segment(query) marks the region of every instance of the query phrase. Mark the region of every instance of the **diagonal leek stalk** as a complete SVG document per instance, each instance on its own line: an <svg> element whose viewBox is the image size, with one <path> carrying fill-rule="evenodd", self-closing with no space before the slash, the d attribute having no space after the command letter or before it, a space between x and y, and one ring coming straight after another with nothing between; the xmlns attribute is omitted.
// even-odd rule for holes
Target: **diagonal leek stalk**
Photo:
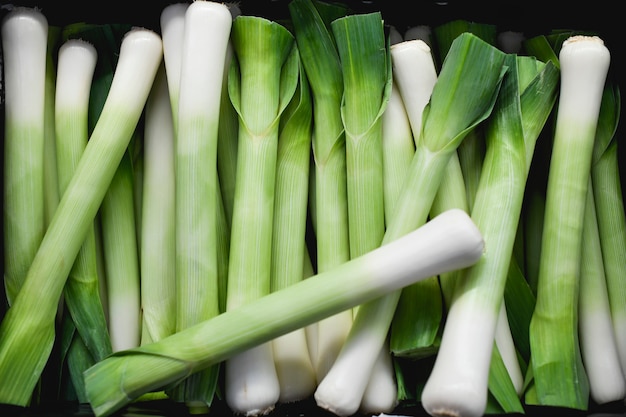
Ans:
<svg viewBox="0 0 626 417"><path fill-rule="evenodd" d="M341 111L345 132L349 246L351 259L357 257L379 246L385 231L382 153L382 116L387 103L392 80L390 59L382 21L380 13L350 15L334 20L331 25L340 58L344 84ZM380 383L389 379L373 373L373 368L393 376L391 361L385 358L389 353L387 345L379 346L379 352L376 357L380 367L361 366L361 352L369 349L367 329L363 328L360 334L352 334L347 338L331 368L319 383L315 395L316 405L329 410L349 410L350 415L358 410L369 381ZM373 408L361 410L366 413L391 412L395 406L397 396L394 388L371 393L367 406Z"/></svg>
<svg viewBox="0 0 626 417"><path fill-rule="evenodd" d="M175 158L173 120L165 68L162 64L155 78L154 85L146 103L144 135L144 167L141 226L140 269L141 280L140 285L142 319L140 344L142 345L162 339L176 331L175 232L175 196L174 187L175 179L174 164Z"/></svg>
<svg viewBox="0 0 626 417"><path fill-rule="evenodd" d="M560 99L558 103L552 155L549 169L537 291L537 301L530 325L531 359L538 404L581 409L587 409L589 393L588 380L581 361L578 334L578 315L576 311L578 302L583 217L595 135L602 95L610 61L610 54L600 37L572 36L564 42L559 54L561 77Z"/></svg>
<svg viewBox="0 0 626 417"><path fill-rule="evenodd" d="M626 380L619 361L619 356L610 308L597 219L593 186L591 180L588 186L584 217L581 263L579 304L578 303L580 348L582 359L589 381L590 398L597 404L603 404L623 400L626 395Z"/></svg>
<svg viewBox="0 0 626 417"><path fill-rule="evenodd" d="M399 197L392 222L388 224L382 243L387 244L425 223L433 200L448 162L466 133L476 124L485 119L491 111L504 73L503 65L504 54L468 32L458 37L434 87L430 103L426 107L421 139L416 144L417 148L405 184L404 192ZM371 367L384 343L400 296L398 291L359 306L349 337L353 335L367 334L369 342L367 352L361 352L357 367ZM477 67L474 62L485 64ZM349 409L333 411L341 413ZM447 123L440 122L445 116Z"/></svg>
<svg viewBox="0 0 626 417"><path fill-rule="evenodd" d="M334 17L343 13L343 9L336 10L320 9L321 4L308 0L295 0L289 3L289 10L298 47L306 74L311 86L314 110L312 147L314 162L314 205L316 244L316 266L318 271L325 271L348 260L350 256L347 213L345 136L341 113L341 103L343 92L343 79L340 59L329 26ZM320 322L317 331L317 346L312 352L318 382L324 377L334 362L352 324L352 311L343 311Z"/></svg>
<svg viewBox="0 0 626 417"><path fill-rule="evenodd" d="M26 276L45 231L44 194L44 173L43 169L45 141L45 88L48 35L48 23L45 16L37 9L18 7L10 11L2 20L2 44L4 65L5 105L3 189L4 265L4 283L8 304L13 304Z"/></svg>
<svg viewBox="0 0 626 417"><path fill-rule="evenodd" d="M179 331L219 314L218 275L218 215L219 193L217 173L217 148L219 113L226 52L232 21L230 11L225 4L207 1L195 1L185 11L180 70L177 116L175 140L175 231L176 321L176 330ZM189 377L176 391L192 410L197 413L196 408L207 409L213 401L220 366L216 366Z"/></svg>
<svg viewBox="0 0 626 417"><path fill-rule="evenodd" d="M621 96L618 87L613 83L608 83L604 91L600 112L600 118L597 130L591 172L592 181L595 192L594 198L597 214L606 284L608 290L611 313L622 372L626 376L626 286L623 279L623 266L626 262L626 217L620 173L616 129L619 122L621 109Z"/></svg>
<svg viewBox="0 0 626 417"><path fill-rule="evenodd" d="M272 293L304 279L304 267L306 247L306 233L309 177L311 154L312 105L309 86L304 72L301 68L299 72L300 81L292 100L281 116L276 162L276 178L272 242L270 286ZM286 403L304 399L312 395L317 385L316 375L309 354L305 329L301 328L272 340L273 357L280 386L279 402Z"/></svg>
<svg viewBox="0 0 626 417"><path fill-rule="evenodd" d="M446 320L440 347L433 368L422 393L422 405L429 414L435 416L459 415L481 417L486 410L492 352L499 320L506 321L506 314L502 307L502 301L522 206L527 175L539 130L534 125L543 126L553 106L557 91L558 72L553 65L544 67L544 71L537 74L535 83L521 92L518 74L516 55L508 55L505 64L508 68L496 105L485 126L486 152L472 216L485 235L486 254L474 265L464 272L456 284ZM506 346L498 345L498 351Z"/></svg>
<svg viewBox="0 0 626 417"><path fill-rule="evenodd" d="M283 289L257 299L149 345L114 354L90 368L85 374L86 386L92 409L97 417L105 417L119 410L141 394L184 378L190 373L211 365L286 333L378 297L387 292L397 290L417 280L445 271L468 267L480 257L483 251L482 236L467 214L459 210L450 210L398 239L328 271L319 273Z"/></svg>
<svg viewBox="0 0 626 417"><path fill-rule="evenodd" d="M162 44L158 34L146 29L136 29L126 33L121 46L119 61L105 106L81 158L74 175L60 201L57 210L28 271L22 288L0 325L0 403L27 406L38 378L45 364L54 340L54 316L69 272L97 212L139 120L162 55Z"/></svg>
<svg viewBox="0 0 626 417"><path fill-rule="evenodd" d="M88 113L90 92L97 59L97 51L91 43L77 39L70 39L63 43L58 52L57 75L55 101L56 156L58 173L59 195L63 194L73 175L87 144L88 138ZM106 318L100 295L100 279L98 274L95 229L94 223L89 230L74 262L65 287L65 303L82 341L93 360L98 361L111 353L112 349L108 331Z"/></svg>
<svg viewBox="0 0 626 417"><path fill-rule="evenodd" d="M239 115L238 157L231 233L226 311L233 310L269 293L271 288L271 256L276 174L276 165L280 116L290 101L297 87L299 63L293 35L282 25L264 18L239 15L233 22L231 38L236 64L232 66L229 75L229 94L232 102ZM234 412L250 415L263 414L274 408L280 394L280 388L273 359L271 343L268 342L239 353L225 362L225 395L227 404Z"/></svg>

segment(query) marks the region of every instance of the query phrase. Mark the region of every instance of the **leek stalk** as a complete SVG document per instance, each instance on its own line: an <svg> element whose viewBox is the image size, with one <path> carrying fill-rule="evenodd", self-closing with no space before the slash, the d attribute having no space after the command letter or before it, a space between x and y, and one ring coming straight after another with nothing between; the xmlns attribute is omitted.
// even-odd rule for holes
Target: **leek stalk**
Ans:
<svg viewBox="0 0 626 417"><path fill-rule="evenodd" d="M190 373L199 370L291 331L316 322L324 318L364 303L391 291L395 291L415 281L441 272L468 267L480 257L484 248L481 234L466 213L458 210L450 210L392 242L325 272L319 273L281 290L269 294L165 338L158 342L123 352L115 353L92 367L85 374L86 387L92 409L96 417L105 417L127 405L138 396L186 377Z"/></svg>
<svg viewBox="0 0 626 417"><path fill-rule="evenodd" d="M528 169L538 134L536 129L525 129L534 119L524 122L524 118L536 116L541 121L545 122L556 99L558 72L552 65L537 75L536 82L525 90L520 91L516 55L507 55L506 65L508 69L495 108L486 123L486 153L472 217L484 232L488 251L478 262L462 274L456 285L448 312L440 346L433 368L422 393L422 404L430 415L443 415L456 414L470 416L481 416L486 410L490 365L498 320L507 320L502 304L504 288L512 256L517 226L521 212ZM522 105L523 100L536 108L540 108L544 111L528 115L529 108ZM518 400L517 411L522 411L521 404Z"/></svg>
<svg viewBox="0 0 626 417"><path fill-rule="evenodd" d="M304 272L305 258L308 253L306 245L307 210L311 154L312 106L309 85L302 67L299 72L299 81L296 92L281 117L276 162L276 178L272 242L270 286L272 292L282 289L305 278ZM311 396L317 385L316 375L309 353L305 328L301 328L272 340L273 357L280 386L279 402L285 403L301 400Z"/></svg>
<svg viewBox="0 0 626 417"><path fill-rule="evenodd" d="M491 111L504 73L503 68L504 54L473 35L468 33L458 37L453 44L450 55L434 87L430 103L426 106L421 139L416 142L417 148L407 177L402 195L398 199L397 206L392 222L388 225L381 244L385 245L426 222L431 205L446 167L452 154L465 135L473 126L486 118ZM401 292L401 290L359 306L349 337L353 334L358 335L363 331L371 342L367 351L369 357L362 353L359 367L372 366L386 338ZM472 65L476 62L483 62L487 67L477 67ZM444 115L447 119L447 123L437 123Z"/></svg>
<svg viewBox="0 0 626 417"><path fill-rule="evenodd" d="M597 213L602 252L603 263L611 313L622 372L626 375L626 287L622 278L623 266L626 262L626 217L619 165L618 140L616 129L620 119L621 105L621 95L617 86L612 81L605 88L600 110L600 117L596 135L591 172L592 183L594 190L594 200Z"/></svg>
<svg viewBox="0 0 626 417"><path fill-rule="evenodd" d="M332 20L347 13L343 8L323 7L324 3L310 0L293 0L289 5L290 16L293 23L295 37L305 71L311 87L314 111L313 118L313 137L312 142L313 154L314 190L313 209L316 240L316 270L325 271L345 262L350 258L348 223L345 132L341 116L341 103L343 92L343 78L340 59L334 39L329 27ZM314 364L318 381L322 380L334 362L344 342L352 323L352 311L342 311L335 316L329 317L318 324L316 346L312 351Z"/></svg>
<svg viewBox="0 0 626 417"><path fill-rule="evenodd" d="M392 80L389 50L380 13L350 15L334 20L331 25L340 59L344 84L341 112L345 133L349 245L351 258L357 257L379 246L385 229L382 153L382 118L388 99ZM364 328L358 333L350 333L329 371L319 383L315 395L316 404L321 407L339 414L352 414L363 406L362 400L369 382L381 384L385 381L392 381L391 388L366 391L372 395L367 401L369 409L361 408L364 413L391 412L395 406L397 397L390 360L384 358L390 353L386 344L380 347L380 352L375 356L378 366L363 366L362 354L372 346L377 349L376 345L368 342L368 329ZM374 369L392 377L386 377L373 373Z"/></svg>
<svg viewBox="0 0 626 417"><path fill-rule="evenodd" d="M175 248L176 306L176 331L180 331L197 323L219 314L218 230L220 195L217 173L217 154L218 128L226 52L233 19L227 5L209 1L195 1L186 8L184 16L178 85L175 129L175 202ZM215 366L191 376L180 384L172 395L187 404L193 413L209 409L216 390L219 366Z"/></svg>
<svg viewBox="0 0 626 417"><path fill-rule="evenodd" d="M63 43L58 52L57 75L55 101L55 139L57 175L59 187L59 196L63 194L72 177L87 144L88 136L88 114L90 91L97 60L97 52L94 46L86 41L77 39L70 39ZM112 347L107 326L107 320L100 296L100 282L103 278L98 275L95 228L94 223L87 234L83 245L79 251L67 281L64 293L65 304L78 332L80 339L73 342L72 350L82 343L93 361L98 361L111 353ZM78 391L83 384L80 378L74 381Z"/></svg>
<svg viewBox="0 0 626 417"><path fill-rule="evenodd" d="M162 55L162 43L158 34L146 29L134 29L126 34L121 45L119 60L105 105L73 176L65 191L28 271L21 290L0 325L0 402L24 406L28 404L34 388L49 355L54 341L54 319L60 297L70 270L89 229L93 222L109 185L122 158L141 115Z"/></svg>
<svg viewBox="0 0 626 417"><path fill-rule="evenodd" d="M240 15L233 20L231 39L236 64L231 65L229 76L229 95L240 119L237 156L237 168L230 244L228 285L226 299L226 311L233 310L271 292L271 255L276 176L276 165L280 116L291 100L298 85L298 55L293 36L284 26L264 18ZM225 394L227 405L236 412L250 415L263 414L273 409L280 396L280 387L274 363L271 343L267 342L253 347L234 356L225 363Z"/></svg>
<svg viewBox="0 0 626 417"><path fill-rule="evenodd" d="M9 306L14 303L45 232L44 176L45 98L46 66L48 39L48 22L42 12L36 9L19 7L10 11L2 20L2 42L4 65L5 102L3 195L4 259L4 285Z"/></svg>
<svg viewBox="0 0 626 417"><path fill-rule="evenodd" d="M144 135L144 182L142 200L140 263L142 320L140 345L150 343L176 332L176 308L175 251L175 218L174 165L175 157L173 119L164 64L157 73L153 87L146 103Z"/></svg>
<svg viewBox="0 0 626 417"><path fill-rule="evenodd" d="M610 61L610 54L600 37L571 36L563 43L559 56L561 83L551 160L549 169L537 291L537 300L530 325L531 361L538 404L583 409L587 409L589 394L588 379L582 363L578 334L578 317L577 313L583 221L587 189L596 129L603 90Z"/></svg>

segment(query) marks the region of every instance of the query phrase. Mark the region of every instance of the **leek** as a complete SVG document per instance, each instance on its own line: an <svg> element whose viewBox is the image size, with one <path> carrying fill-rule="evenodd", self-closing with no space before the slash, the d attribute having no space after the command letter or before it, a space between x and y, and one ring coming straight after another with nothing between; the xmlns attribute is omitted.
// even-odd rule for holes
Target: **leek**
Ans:
<svg viewBox="0 0 626 417"><path fill-rule="evenodd" d="M331 25L340 59L344 84L341 111L345 132L349 246L351 259L357 257L379 246L385 231L382 153L382 116L387 103L392 80L390 59L382 21L380 13L350 15L334 20ZM390 353L386 345L380 346L368 342L369 328L363 328L358 332L350 332L335 361L314 392L317 405L341 415L356 413L360 406L369 380L379 384L386 379L377 380L380 376L371 372L374 368L392 375L391 361L384 358ZM391 412L396 405L396 393L394 388L373 392L366 405L374 408L360 410L367 413ZM364 365L362 358L365 351L365 356L373 354L380 366ZM380 350L376 353L368 352L370 348Z"/></svg>
<svg viewBox="0 0 626 417"><path fill-rule="evenodd" d="M312 108L309 85L302 69L298 72L300 78L296 92L281 117L276 162L276 179L272 241L270 287L272 292L279 290L304 279L305 253L308 257L306 245L307 209L311 146ZM280 386L279 402L286 403L304 399L312 395L317 385L317 380L308 349L305 329L301 328L272 340L273 357Z"/></svg>
<svg viewBox="0 0 626 417"><path fill-rule="evenodd" d="M0 325L0 403L26 406L48 357L54 341L54 319L59 300L72 265L82 245L139 120L162 55L162 43L158 35L148 29L136 29L126 33L121 46L119 60L105 105L73 176L64 193L50 225L46 232L28 271L21 290Z"/></svg>
<svg viewBox="0 0 626 417"><path fill-rule="evenodd" d="M58 173L59 195L62 196L72 177L87 144L88 136L88 113L90 90L97 59L97 52L94 46L86 41L77 39L70 39L63 43L58 52L57 75L55 101L56 156ZM95 223L89 231L73 265L64 290L65 303L81 339L73 342L71 350L83 343L92 361L98 361L111 353L112 347L107 326L107 321L100 295L100 279L98 274L95 229ZM82 379L74 384L79 387L83 386Z"/></svg>
<svg viewBox="0 0 626 417"><path fill-rule="evenodd" d="M603 263L611 313L622 372L626 375L626 289L623 278L623 266L626 262L626 217L620 173L616 129L620 120L621 102L620 90L614 83L608 83L604 92L600 110L600 118L596 134L591 173L593 187L595 191L594 200L598 217L598 225L601 243Z"/></svg>
<svg viewBox="0 0 626 417"><path fill-rule="evenodd" d="M480 417L485 411L487 400L489 373L496 330L507 318L502 306L504 290L523 201L526 179L538 133L548 117L556 99L558 72L552 65L544 67L543 71L537 74L535 83L521 92L518 76L517 57L509 54L506 63L508 70L497 102L491 117L486 122L487 149L472 216L485 235L488 252L458 280L448 312L440 346L433 368L422 393L422 404L430 415L455 414ZM497 350L507 353L502 344Z"/></svg>
<svg viewBox="0 0 626 417"><path fill-rule="evenodd" d="M331 21L347 12L342 8L320 7L325 3L309 0L294 0L289 3L290 16L294 27L294 33L305 71L311 87L314 108L312 145L314 162L313 171L315 175L313 209L316 240L316 267L318 271L325 271L345 262L350 258L348 231L348 223L345 134L341 114L341 103L343 92L343 77L340 59L333 36L329 28ZM342 311L336 316L329 317L318 324L316 343L317 347L312 350L317 379L321 381L334 362L344 342L352 323L352 311Z"/></svg>
<svg viewBox="0 0 626 417"><path fill-rule="evenodd" d="M140 345L162 339L176 331L176 315L175 244L174 141L173 119L164 63L162 64L155 78L154 84L146 104L144 135L144 164L141 227L141 244L139 256L141 281L140 286L142 318Z"/></svg>
<svg viewBox="0 0 626 417"><path fill-rule="evenodd" d="M481 234L467 214L459 210L450 210L392 242L325 272L319 273L283 289L257 299L149 345L114 354L90 368L85 374L86 387L92 409L96 417L105 417L121 409L142 394L185 378L190 373L205 368L286 333L310 324L337 313L364 303L391 291L395 291L417 280L446 271L468 267L480 257L484 248Z"/></svg>
<svg viewBox="0 0 626 417"><path fill-rule="evenodd" d="M458 37L451 49L451 53L434 87L430 102L425 109L426 113L421 139L416 144L417 148L407 177L402 195L399 197L393 220L387 227L381 245L385 245L426 222L429 211L444 171L452 154L467 132L476 124L483 120L491 111L504 73L503 68L504 54L473 35L468 33ZM359 306L349 337L353 334L358 335L366 328L369 342L368 352L362 352L359 367L371 367L384 343L400 296L398 291ZM476 61L485 63L488 68L472 66ZM435 122L446 115L447 123Z"/></svg>
<svg viewBox="0 0 626 417"><path fill-rule="evenodd" d="M61 28L57 26L48 26L48 38L46 68L45 100L44 119L44 173L45 191L44 195L45 213L45 223L47 227L57 207L59 198L59 193L56 154L55 121L55 101L56 87L57 67L56 69L59 45L61 41Z"/></svg>
<svg viewBox="0 0 626 417"><path fill-rule="evenodd" d="M108 302L108 322L112 348L114 351L127 349L139 345L141 332L140 327L141 320L140 313L140 279L138 245L136 235L136 224L134 208L134 173L128 149L123 157L104 197L100 211L102 230L102 237L106 276L106 283Z"/></svg>
<svg viewBox="0 0 626 417"><path fill-rule="evenodd" d="M531 359L538 404L583 409L587 408L589 393L588 379L582 363L578 334L578 316L577 309L579 293L580 261L584 212L595 134L602 95L610 60L610 54L600 37L579 36L569 37L563 44L559 54L561 77L560 96L557 111L551 162L549 169L537 291L537 301L530 325Z"/></svg>
<svg viewBox="0 0 626 417"><path fill-rule="evenodd" d="M4 260L4 286L9 306L13 303L22 285L45 232L44 176L46 64L48 40L48 21L39 9L16 7L8 12L2 21L2 41L4 68L5 101L3 194Z"/></svg>
<svg viewBox="0 0 626 417"><path fill-rule="evenodd" d="M185 9L180 61L179 89L177 99L175 131L175 230L176 330L180 331L220 313L218 287L218 207L220 194L217 175L217 151L219 112L227 46L232 23L232 17L226 5L209 1L195 1ZM219 367L215 366L192 376L177 387L176 396L180 395L194 413L209 408L216 388Z"/></svg>
<svg viewBox="0 0 626 417"><path fill-rule="evenodd" d="M626 397L626 379L620 365L619 356L610 308L598 226L593 186L591 180L587 188L586 202L583 222L583 227L579 301L578 305L580 349L583 363L589 382L590 397L597 405L622 400Z"/></svg>
<svg viewBox="0 0 626 417"><path fill-rule="evenodd" d="M229 74L229 95L240 119L237 156L237 168L230 244L228 285L226 299L226 311L232 310L270 293L271 279L271 255L276 173L276 164L280 117L295 92L298 82L298 55L293 36L284 26L264 18L240 15L234 19L231 37L236 64L232 65ZM280 388L274 364L271 346L268 342L239 353L225 362L225 394L227 405L236 412L252 415L265 413L274 408L280 394Z"/></svg>

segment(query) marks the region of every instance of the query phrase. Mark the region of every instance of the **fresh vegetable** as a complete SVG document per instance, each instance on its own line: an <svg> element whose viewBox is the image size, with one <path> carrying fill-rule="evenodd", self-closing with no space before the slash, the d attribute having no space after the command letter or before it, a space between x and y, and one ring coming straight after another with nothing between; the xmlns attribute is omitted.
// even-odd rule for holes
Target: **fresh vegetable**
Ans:
<svg viewBox="0 0 626 417"><path fill-rule="evenodd" d="M422 402L429 415L457 414L467 416L481 416L485 412L491 352L495 339L497 323L500 318L506 321L506 315L501 308L504 289L514 244L532 152L540 130L527 128L531 123L542 127L549 115L556 98L558 73L552 64L537 74L535 82L525 89L520 90L516 55L508 55L506 65L508 69L492 115L486 123L486 152L472 216L484 232L488 250L480 261L462 274L455 286L435 364L422 393Z"/></svg>
<svg viewBox="0 0 626 417"><path fill-rule="evenodd" d="M21 289L0 325L0 402L18 405L28 405L34 388L50 353L55 336L55 319L58 302L71 268L125 151L141 115L162 55L162 41L156 33L148 29L134 29L126 35L121 46L119 61L105 106L72 178L61 199L55 215L45 234L27 273Z"/></svg>
<svg viewBox="0 0 626 417"><path fill-rule="evenodd" d="M357 257L379 246L385 231L383 175L382 130L382 115L387 104L391 83L391 64L382 19L380 13L350 15L334 20L331 25L339 55L344 79L342 114L345 132L349 246L351 259ZM395 406L397 398L391 360L384 358L390 353L386 343L380 347L380 353L375 354L377 366L362 366L361 353L377 346L368 341L368 328L363 328L357 333L350 333L331 368L318 385L315 395L317 405L341 415L354 413L360 408L363 413L391 412ZM391 381L391 388L369 391L368 408L363 408L362 400L370 380L381 384L385 381ZM373 371L392 376L385 377Z"/></svg>
<svg viewBox="0 0 626 417"><path fill-rule="evenodd" d="M72 177L87 144L89 134L88 123L88 113L90 93L97 59L97 51L92 44L84 40L71 39L64 42L58 51L57 75L55 97L55 153L59 191L61 197ZM107 319L100 295L100 281L105 278L98 274L95 221L87 233L83 244L78 253L68 277L64 292L64 304L77 331L74 336L68 359L69 369L80 368L73 375L77 387L83 386L81 374L86 369L73 364L72 349L85 349L89 365L111 354L112 347L107 325ZM83 402L85 396L79 395Z"/></svg>
<svg viewBox="0 0 626 417"><path fill-rule="evenodd" d="M412 282L438 273L471 265L483 252L482 236L467 214L459 210L450 210L398 239L326 272L319 273L293 285L250 302L149 345L114 354L90 368L85 375L87 391L94 413L99 417L110 415L143 393L182 379L190 373L204 368L283 334L378 297L390 291L396 291Z"/></svg>
<svg viewBox="0 0 626 417"><path fill-rule="evenodd" d="M298 282L305 278L304 268L306 255L310 262L306 239L311 154L312 106L309 85L304 71L300 67L298 85L291 101L281 116L276 161L276 179L274 203L270 282L270 291L274 292ZM316 375L308 348L306 330L301 328L272 340L272 347L274 362L280 386L279 402L287 403L305 399L312 395L317 385Z"/></svg>
<svg viewBox="0 0 626 417"><path fill-rule="evenodd" d="M16 8L7 14L2 21L2 44L4 64L5 102L3 194L4 198L3 212L4 282L8 304L12 305L22 285L45 232L44 180L45 92L46 66L48 38L48 21L41 11L31 8Z"/></svg>
<svg viewBox="0 0 626 417"><path fill-rule="evenodd" d="M289 15L293 23L295 39L310 86L313 100L313 137L312 141L314 184L312 191L314 208L312 212L315 235L316 270L321 272L334 268L350 259L348 223L345 132L341 116L341 105L343 93L343 77L339 54L329 25L335 18L346 15L346 9L310 0L294 0L289 3ZM352 324L352 311L344 311L321 321L315 334L315 348L310 350L318 381L324 377L336 359Z"/></svg>
<svg viewBox="0 0 626 417"><path fill-rule="evenodd" d="M578 335L578 315L577 310L580 273L580 261L586 196L596 129L603 90L610 62L610 53L601 38L579 35L568 38L563 44L559 54L561 81L552 155L549 169L537 291L537 300L530 325L531 360L537 404L584 409L588 407L589 391L588 379L582 363Z"/></svg>
<svg viewBox="0 0 626 417"><path fill-rule="evenodd" d="M237 166L231 235L226 311L236 309L270 293L271 281L271 257L276 175L276 165L280 116L291 100L298 84L299 57L292 34L283 26L267 19L251 16L239 16L234 20L231 38L236 64L232 65L229 75L229 94L240 119L238 142ZM238 353L225 362L225 394L228 405L236 412L253 415L266 413L274 407L280 396L280 387L274 364L271 343L267 342Z"/></svg>

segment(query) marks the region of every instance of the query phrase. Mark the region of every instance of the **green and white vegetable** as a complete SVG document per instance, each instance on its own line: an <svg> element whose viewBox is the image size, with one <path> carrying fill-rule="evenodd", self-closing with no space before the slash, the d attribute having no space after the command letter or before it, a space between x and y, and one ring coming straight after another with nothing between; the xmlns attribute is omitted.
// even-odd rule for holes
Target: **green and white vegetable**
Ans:
<svg viewBox="0 0 626 417"><path fill-rule="evenodd" d="M58 51L55 99L55 153L59 196L62 196L73 175L87 144L89 134L88 121L89 98L97 59L97 51L91 43L77 39L70 39L62 44ZM95 221L87 233L67 280L64 292L64 304L71 319L66 322L69 327L71 321L76 329L68 353L67 362L70 370L78 370L71 374L79 399L86 401L80 389L84 385L82 381L82 372L87 368L75 362L73 350L86 351L87 367L109 355L113 351L107 324L107 319L100 295L101 281L105 278L99 275L95 228Z"/></svg>
<svg viewBox="0 0 626 417"><path fill-rule="evenodd" d="M281 290L262 297L154 343L128 351L116 353L90 368L85 375L87 392L96 417L104 417L110 415L142 394L184 378L192 372L205 368L274 338L370 300L424 278L441 272L468 267L480 257L484 249L482 236L467 214L459 210L451 210L431 220L419 228L388 244L325 272L319 273Z"/></svg>
<svg viewBox="0 0 626 417"><path fill-rule="evenodd" d="M422 393L422 404L430 415L444 415L483 416L487 402L489 371L498 320L508 320L502 309L502 300L522 205L527 175L534 148L540 129L528 128L532 124L542 127L551 111L557 92L558 71L551 65L538 74L535 83L520 92L516 55L507 55L507 73L492 115L486 122L486 152L472 216L485 234L486 252L482 258L458 278L448 312L440 346L433 368ZM540 108L544 111L535 113Z"/></svg>
<svg viewBox="0 0 626 417"><path fill-rule="evenodd" d="M563 44L559 54L561 83L551 160L549 169L537 291L537 300L530 325L531 358L537 402L542 405L561 406L584 410L588 407L589 392L588 379L582 363L578 335L578 316L577 312L580 274L580 260L586 196L599 111L606 78L610 62L610 53L600 37L579 35L568 38Z"/></svg>
<svg viewBox="0 0 626 417"><path fill-rule="evenodd" d="M305 254L309 260L306 236L312 133L312 104L309 85L302 67L299 72L299 81L297 89L291 101L281 116L276 161L276 178L272 240L270 287L272 292L285 288L304 279ZM286 403L306 399L312 395L317 385L317 380L309 352L306 330L301 328L272 340L272 347L274 362L280 386L279 402Z"/></svg>
<svg viewBox="0 0 626 417"><path fill-rule="evenodd" d="M226 299L226 311L236 309L270 293L271 287L271 257L276 175L276 166L280 116L291 100L298 84L299 59L293 35L282 25L264 18L249 16L238 16L233 22L231 38L236 64L232 65L229 75L229 96L239 116L238 157L230 245L228 285ZM225 362L225 395L227 404L236 412L250 415L263 414L273 409L280 396L280 387L274 364L271 343L267 342L238 353Z"/></svg>
<svg viewBox="0 0 626 417"><path fill-rule="evenodd" d="M27 273L21 289L0 325L0 402L7 404L27 405L50 352L55 338L55 317L59 299L74 261L93 222L104 196L134 132L144 107L162 56L162 41L156 33L147 29L136 29L127 33L121 46L119 61L105 106L71 180L67 186L51 223L45 234Z"/></svg>
<svg viewBox="0 0 626 417"><path fill-rule="evenodd" d="M2 42L4 69L5 101L3 195L4 199L3 214L4 287L9 306L13 303L22 285L45 232L44 177L45 98L46 66L48 38L48 21L41 11L31 8L15 8L6 15L2 22Z"/></svg>
<svg viewBox="0 0 626 417"><path fill-rule="evenodd" d="M179 87L176 113L175 154L175 203L176 329L180 331L220 313L218 287L218 207L220 195L217 173L217 154L218 128L226 52L232 24L232 18L227 5L209 1L197 1L190 4L185 11L181 46ZM193 375L177 387L176 396L190 407L207 410L212 402L217 383L219 365Z"/></svg>
<svg viewBox="0 0 626 417"><path fill-rule="evenodd" d="M289 3L289 11L299 52L311 87L314 108L312 150L313 154L314 194L312 215L316 239L316 271L325 271L345 262L350 259L348 223L345 132L341 116L341 104L343 93L343 77L339 55L329 24L337 17L345 16L346 11L342 8L324 7L324 3L307 0L296 0ZM324 377L334 362L343 344L352 324L352 311L343 311L320 322L316 331L315 348L310 350L318 381Z"/></svg>

